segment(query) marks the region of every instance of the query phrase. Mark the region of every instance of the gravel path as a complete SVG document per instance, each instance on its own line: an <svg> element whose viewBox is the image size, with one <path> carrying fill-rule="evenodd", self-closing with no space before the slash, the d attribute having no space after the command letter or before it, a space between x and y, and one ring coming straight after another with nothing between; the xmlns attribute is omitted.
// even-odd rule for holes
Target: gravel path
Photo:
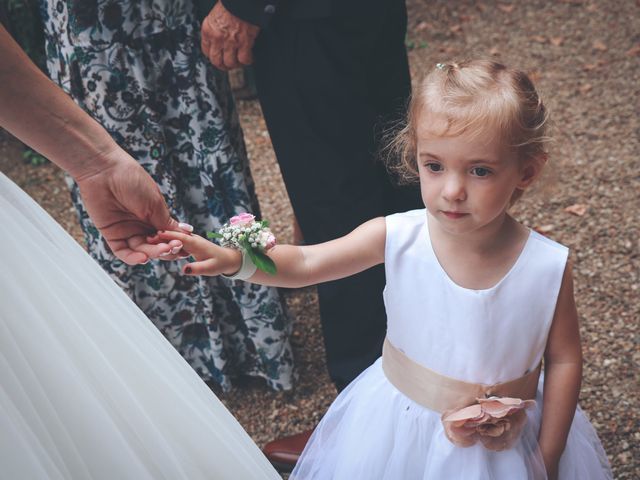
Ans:
<svg viewBox="0 0 640 480"><path fill-rule="evenodd" d="M581 318L585 365L580 403L597 428L618 479L640 479L640 301L640 256L639 200L640 184L639 146L640 78L640 2L630 0L615 2L581 0L497 2L409 0L409 29L408 42L413 79L417 79L439 61L479 56L493 57L531 73L552 113L554 141L546 185L523 198L512 212L522 222L571 247L578 307ZM293 344L300 378L294 392L271 392L260 381L242 380L234 391L220 397L260 446L278 435L293 433L315 426L336 394L326 374L315 288L283 291L294 322ZM291 240L291 210L257 101L238 102L263 212L282 241ZM60 172L51 165L33 167L22 163L20 144L6 136L0 140L0 167L49 211L78 240L82 239Z"/></svg>

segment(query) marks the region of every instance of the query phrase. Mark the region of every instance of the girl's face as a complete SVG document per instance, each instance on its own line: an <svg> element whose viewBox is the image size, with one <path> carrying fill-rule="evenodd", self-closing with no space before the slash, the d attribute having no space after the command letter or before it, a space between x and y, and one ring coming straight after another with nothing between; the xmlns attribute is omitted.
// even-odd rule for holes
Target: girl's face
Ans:
<svg viewBox="0 0 640 480"><path fill-rule="evenodd" d="M444 231L456 235L485 231L492 226L499 227L502 223L514 191L518 188L524 188L532 181L533 173L519 162L514 152L506 148L496 139L491 139L484 135L473 136L468 134L452 137L436 136L428 132L418 130L417 149L417 156L422 198L429 213L433 216Z"/></svg>

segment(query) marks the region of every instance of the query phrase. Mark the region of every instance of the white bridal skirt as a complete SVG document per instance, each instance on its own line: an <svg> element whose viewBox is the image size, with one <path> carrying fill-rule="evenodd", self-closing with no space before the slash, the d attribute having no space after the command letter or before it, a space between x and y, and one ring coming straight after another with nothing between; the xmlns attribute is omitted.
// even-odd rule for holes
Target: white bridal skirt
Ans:
<svg viewBox="0 0 640 480"><path fill-rule="evenodd" d="M499 452L489 451L479 443L467 448L456 447L446 437L439 414L414 402L396 389L386 378L379 359L347 387L335 400L311 437L291 476L291 480L536 480L546 479L546 471L537 447L537 434L541 419L542 391L538 390L537 405L528 411L528 422L520 439L511 449ZM559 480L610 480L612 475L607 458L595 431L582 411L577 409L564 452L559 465Z"/></svg>
<svg viewBox="0 0 640 480"><path fill-rule="evenodd" d="M0 174L0 423L0 478L10 480L46 479L173 480L276 479L280 478L244 430L204 383L136 306L65 231L28 196L4 176Z"/></svg>

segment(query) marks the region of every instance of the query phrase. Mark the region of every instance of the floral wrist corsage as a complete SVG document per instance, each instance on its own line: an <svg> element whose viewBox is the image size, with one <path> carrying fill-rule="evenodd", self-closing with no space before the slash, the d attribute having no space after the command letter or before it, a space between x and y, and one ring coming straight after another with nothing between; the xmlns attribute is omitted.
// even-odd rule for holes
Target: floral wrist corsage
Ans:
<svg viewBox="0 0 640 480"><path fill-rule="evenodd" d="M247 258L256 267L264 272L272 275L276 273L276 266L272 259L268 257L265 253L276 245L276 241L275 237L269 228L269 224L267 220L256 221L254 215L247 213L242 213L231 218L229 223L223 225L218 232L207 232L208 239L218 239L221 246L236 249L242 251L243 255L242 270L247 262Z"/></svg>

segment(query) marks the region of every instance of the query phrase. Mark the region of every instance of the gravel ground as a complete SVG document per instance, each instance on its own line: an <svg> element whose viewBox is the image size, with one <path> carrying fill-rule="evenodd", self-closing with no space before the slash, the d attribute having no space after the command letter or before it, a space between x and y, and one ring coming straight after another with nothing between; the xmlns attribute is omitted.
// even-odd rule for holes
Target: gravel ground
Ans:
<svg viewBox="0 0 640 480"><path fill-rule="evenodd" d="M640 310L639 306L640 238L638 215L640 184L639 146L640 76L640 1L611 2L584 0L491 2L408 0L410 59L413 79L418 79L437 62L477 56L492 57L530 72L552 113L554 142L545 185L524 197L512 211L522 222L571 247L574 264L577 303L581 318L585 368L580 402L598 430L618 479L640 479ZM295 433L314 426L336 395L326 373L315 288L283 291L294 322L293 345L300 379L292 392L272 392L258 380L244 380L221 399L260 446L278 435ZM292 239L291 210L257 101L238 102L263 212L282 241ZM21 162L21 146L7 135L0 139L0 168L24 188L80 241L81 235L60 171L50 165L34 167Z"/></svg>

